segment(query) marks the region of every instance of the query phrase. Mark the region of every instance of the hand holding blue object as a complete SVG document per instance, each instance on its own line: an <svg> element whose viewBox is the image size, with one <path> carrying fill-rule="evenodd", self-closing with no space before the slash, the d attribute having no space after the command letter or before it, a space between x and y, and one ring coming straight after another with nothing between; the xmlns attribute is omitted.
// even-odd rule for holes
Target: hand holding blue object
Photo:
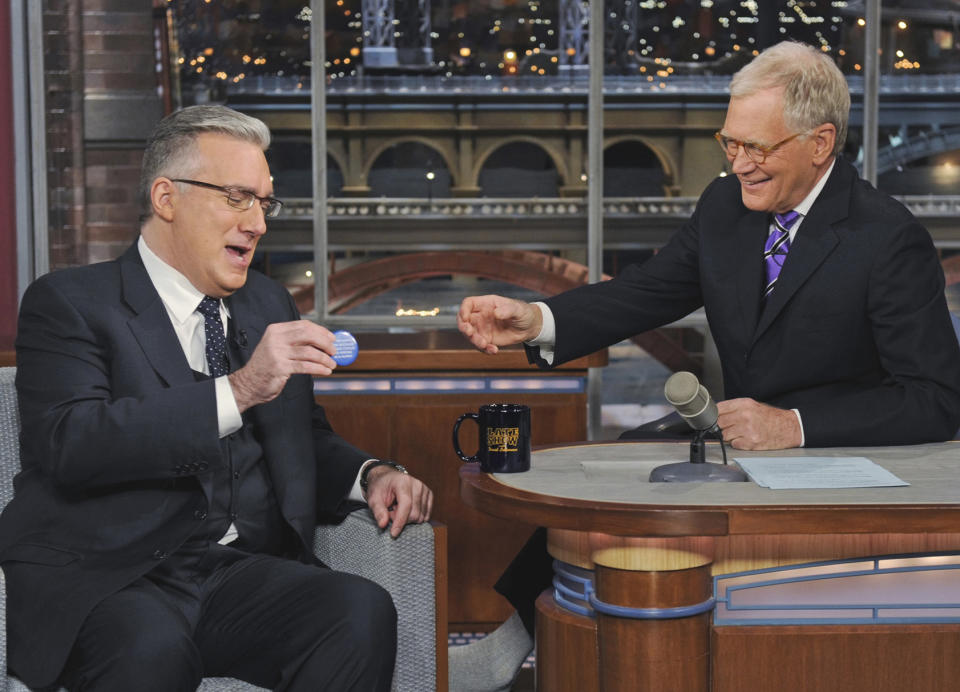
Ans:
<svg viewBox="0 0 960 692"><path fill-rule="evenodd" d="M338 366L346 366L351 364L356 360L358 353L358 343L355 337L351 333L341 330L334 333L336 351L333 357Z"/></svg>

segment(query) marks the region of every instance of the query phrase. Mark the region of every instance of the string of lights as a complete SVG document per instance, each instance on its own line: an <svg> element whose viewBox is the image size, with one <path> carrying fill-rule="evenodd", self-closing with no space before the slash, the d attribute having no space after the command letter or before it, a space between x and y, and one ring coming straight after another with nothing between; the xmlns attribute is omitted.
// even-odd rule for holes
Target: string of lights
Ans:
<svg viewBox="0 0 960 692"><path fill-rule="evenodd" d="M585 64L586 2L579 0L332 0L326 4L326 73L329 82L348 77L391 75L419 75L445 77L532 78L558 75ZM605 74L659 83L678 75L731 74L765 46L786 38L807 42L834 56L844 73L854 75L863 70L864 0L606 0ZM253 78L280 91L309 93L310 69L308 37L312 16L303 0L248 0L244 3L215 0L168 0L167 9L175 34L174 62L183 88L215 98ZM956 72L960 64L956 5L946 0L885 0L881 69L886 74L931 74ZM396 54L385 63L373 60L376 48L388 47ZM404 45L421 49L404 53Z"/></svg>

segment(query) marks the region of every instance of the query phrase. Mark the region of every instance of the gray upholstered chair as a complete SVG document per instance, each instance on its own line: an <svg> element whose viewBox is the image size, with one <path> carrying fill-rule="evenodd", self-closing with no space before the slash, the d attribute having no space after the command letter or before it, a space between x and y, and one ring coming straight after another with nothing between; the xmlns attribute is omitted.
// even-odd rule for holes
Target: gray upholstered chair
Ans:
<svg viewBox="0 0 960 692"><path fill-rule="evenodd" d="M339 526L318 526L314 539L314 548L318 557L333 568L359 574L378 582L391 593L398 612L398 648L393 687L397 692L421 692L447 689L446 656L446 565L445 526L427 524L408 526L396 541L378 529L366 509L355 511ZM0 507L4 506L13 496L12 478L19 469L19 420L14 383L15 367L0 368ZM25 691L27 687L7 675L6 660L5 596L3 576L0 571L0 690ZM208 678L200 685L201 692L252 692L263 689L234 679Z"/></svg>

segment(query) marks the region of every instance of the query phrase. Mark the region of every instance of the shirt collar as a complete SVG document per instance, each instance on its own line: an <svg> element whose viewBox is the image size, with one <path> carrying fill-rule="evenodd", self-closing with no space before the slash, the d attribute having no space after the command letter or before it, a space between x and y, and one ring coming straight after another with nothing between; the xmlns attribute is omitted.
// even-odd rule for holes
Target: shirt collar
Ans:
<svg viewBox="0 0 960 692"><path fill-rule="evenodd" d="M836 163L835 157L826 171L817 182L805 198L797 205L793 208L803 217L806 216L824 187Z"/></svg>
<svg viewBox="0 0 960 692"><path fill-rule="evenodd" d="M163 260L150 249L142 234L138 241L138 249L145 268L150 279L172 318L181 324L194 313L205 295L194 287L184 275Z"/></svg>

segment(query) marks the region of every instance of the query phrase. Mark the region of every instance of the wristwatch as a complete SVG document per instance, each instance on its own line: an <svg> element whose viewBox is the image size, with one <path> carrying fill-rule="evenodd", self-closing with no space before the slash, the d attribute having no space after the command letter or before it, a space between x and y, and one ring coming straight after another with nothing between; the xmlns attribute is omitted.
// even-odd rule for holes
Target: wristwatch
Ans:
<svg viewBox="0 0 960 692"><path fill-rule="evenodd" d="M373 468L380 466L389 466L401 473L408 474L407 469L402 465L396 462L389 460L383 460L377 459L368 463L362 470L359 483L362 491L366 492L369 486L368 475Z"/></svg>

